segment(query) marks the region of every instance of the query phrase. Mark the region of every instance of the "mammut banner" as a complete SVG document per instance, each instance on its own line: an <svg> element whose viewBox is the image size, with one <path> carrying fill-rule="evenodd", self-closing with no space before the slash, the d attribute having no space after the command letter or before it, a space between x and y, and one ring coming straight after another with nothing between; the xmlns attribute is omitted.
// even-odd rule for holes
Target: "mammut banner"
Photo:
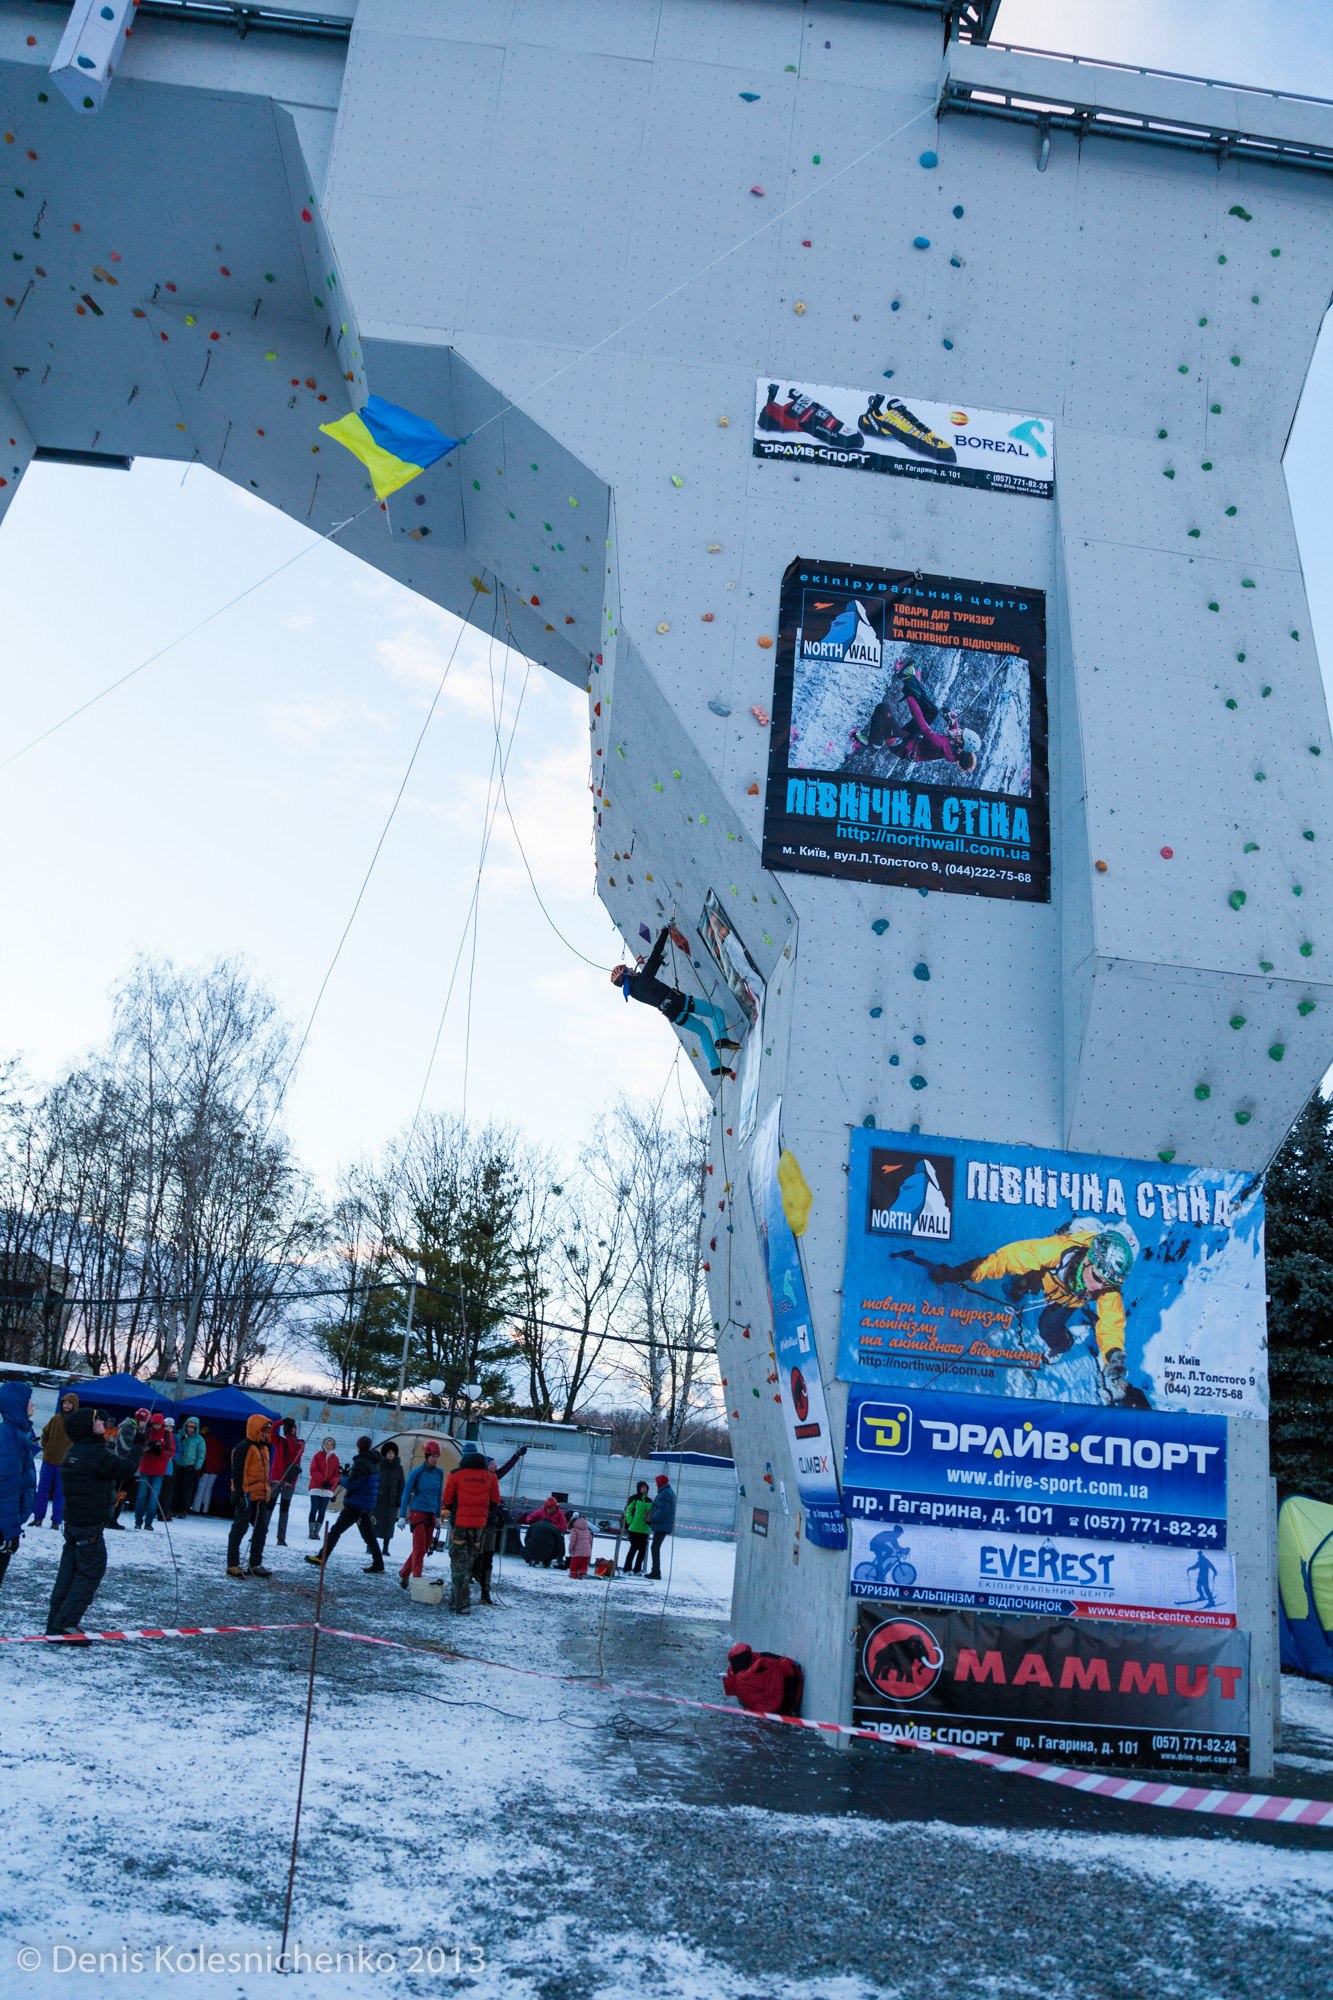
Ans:
<svg viewBox="0 0 1333 2000"><path fill-rule="evenodd" d="M877 392L775 382L761 377L756 384L756 406L752 448L755 457L830 465L1051 499L1054 487L1054 424L1047 418L961 408Z"/></svg>
<svg viewBox="0 0 1333 2000"><path fill-rule="evenodd" d="M809 1191L793 1156L779 1148L780 1100L774 1102L755 1134L749 1168L750 1195L765 1262L773 1321L773 1337L781 1400L808 1540L823 1548L846 1548L847 1533L834 1460L832 1440L797 1237L804 1229L810 1206Z"/></svg>
<svg viewBox="0 0 1333 2000"><path fill-rule="evenodd" d="M1236 1626L1234 1558L1220 1549L1082 1543L1057 1537L857 1520L853 1525L850 1596L940 1607L1193 1626L1225 1630Z"/></svg>
<svg viewBox="0 0 1333 2000"><path fill-rule="evenodd" d="M965 1745L1038 1760L1055 1757L1085 1763L1214 1769L1249 1767L1249 1643L1248 1634L1028 1617L994 1617L974 1612L901 1611L887 1605L864 1603L859 1607L853 1720L886 1736Z"/></svg>
<svg viewBox="0 0 1333 2000"><path fill-rule="evenodd" d="M781 588L763 849L765 867L1039 903L1050 899L1044 592L999 584L798 559L787 568Z"/></svg>
<svg viewBox="0 0 1333 2000"><path fill-rule="evenodd" d="M1265 1277L1262 1191L1258 1176L1177 1165L858 1129L851 1132L848 1243L844 1279L839 1374L845 1379L1033 1400L1263 1416L1267 1409Z"/></svg>
<svg viewBox="0 0 1333 2000"><path fill-rule="evenodd" d="M849 1394L843 1472L844 1503L850 1518L968 1528L996 1535L1049 1534L1087 1541L1218 1549L1226 1545L1226 1419L1128 1409L1053 1408L1051 1404L913 1391L899 1393L855 1388Z"/></svg>

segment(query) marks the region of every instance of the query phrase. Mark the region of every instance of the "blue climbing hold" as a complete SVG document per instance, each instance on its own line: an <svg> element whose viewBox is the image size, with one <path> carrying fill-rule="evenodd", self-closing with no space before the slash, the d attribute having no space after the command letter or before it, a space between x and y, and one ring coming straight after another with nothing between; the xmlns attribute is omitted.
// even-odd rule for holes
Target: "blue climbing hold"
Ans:
<svg viewBox="0 0 1333 2000"><path fill-rule="evenodd" d="M891 311L896 312L900 310L901 304L900 300L894 299L891 303Z"/></svg>
<svg viewBox="0 0 1333 2000"><path fill-rule="evenodd" d="M883 371L882 372L885 379L891 379L893 376L895 371L891 368Z"/></svg>
<svg viewBox="0 0 1333 2000"><path fill-rule="evenodd" d="M732 713L729 706L716 700L709 700L707 706L712 713L721 717L727 717Z"/></svg>
<svg viewBox="0 0 1333 2000"><path fill-rule="evenodd" d="M950 257L950 265L954 268L962 268L962 263L960 258L955 255Z"/></svg>
<svg viewBox="0 0 1333 2000"><path fill-rule="evenodd" d="M918 1074L911 1077L910 1082L913 1089L918 1091L927 1087L927 1080L922 1076Z"/></svg>
<svg viewBox="0 0 1333 2000"><path fill-rule="evenodd" d="M871 927L875 934L881 936L886 932L889 927L889 920L881 918L873 921Z"/></svg>
<svg viewBox="0 0 1333 2000"><path fill-rule="evenodd" d="M918 235L913 240L913 246L919 250L924 250L930 247L930 239L923 235Z"/></svg>
<svg viewBox="0 0 1333 2000"><path fill-rule="evenodd" d="M889 1057L889 1066L899 1066L900 1060L899 1056L895 1054Z"/></svg>
<svg viewBox="0 0 1333 2000"><path fill-rule="evenodd" d="M881 1006L874 1006L869 1010L870 1018L877 1019L882 1016L883 1010Z"/></svg>
<svg viewBox="0 0 1333 2000"><path fill-rule="evenodd" d="M954 206L952 213L955 219L961 219L965 212L963 206L960 204Z"/></svg>
<svg viewBox="0 0 1333 2000"><path fill-rule="evenodd" d="M743 101L750 103L758 101L761 94L744 91L738 94Z"/></svg>
<svg viewBox="0 0 1333 2000"><path fill-rule="evenodd" d="M919 163L922 168L930 170L938 166L938 155L932 150L926 150L919 155Z"/></svg>
<svg viewBox="0 0 1333 2000"><path fill-rule="evenodd" d="M953 351L954 343L950 338L945 338L941 341L943 346L947 351Z"/></svg>
<svg viewBox="0 0 1333 2000"><path fill-rule="evenodd" d="M917 1046L924 1046L926 1037L919 1033L913 1036L913 1043Z"/></svg>
<svg viewBox="0 0 1333 2000"><path fill-rule="evenodd" d="M918 962L913 968L913 976L920 981L928 981L931 977L928 965L924 962Z"/></svg>

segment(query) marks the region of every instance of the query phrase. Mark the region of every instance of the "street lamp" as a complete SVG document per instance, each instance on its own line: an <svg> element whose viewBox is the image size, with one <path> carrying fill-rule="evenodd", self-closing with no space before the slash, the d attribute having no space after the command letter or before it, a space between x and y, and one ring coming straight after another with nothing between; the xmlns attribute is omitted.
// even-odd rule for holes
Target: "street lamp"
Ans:
<svg viewBox="0 0 1333 2000"><path fill-rule="evenodd" d="M464 1399L464 1438L475 1438L479 1427L478 1421L469 1415L470 1407L481 1397L483 1385L478 1381L470 1381L461 1384L461 1393Z"/></svg>
<svg viewBox="0 0 1333 2000"><path fill-rule="evenodd" d="M419 1270L414 1264L410 1274L408 1304L399 1369L395 1423L401 1425L405 1379L410 1341L413 1328L415 1293L419 1277Z"/></svg>

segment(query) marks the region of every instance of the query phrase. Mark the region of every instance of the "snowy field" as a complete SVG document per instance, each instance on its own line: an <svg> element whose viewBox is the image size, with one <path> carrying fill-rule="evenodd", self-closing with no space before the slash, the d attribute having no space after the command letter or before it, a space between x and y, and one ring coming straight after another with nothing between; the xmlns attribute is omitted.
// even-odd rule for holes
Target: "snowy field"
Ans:
<svg viewBox="0 0 1333 2000"><path fill-rule="evenodd" d="M291 1932L302 1953L344 1953L344 1970L192 1971L189 1951L276 1953L283 1922L310 1653L309 1633L277 1632L94 1647L0 1647L0 1779L6 1864L0 1900L0 1994L133 1996L177 1990L257 2000L306 1988L329 2000L355 1995L469 1994L516 2000L903 2000L925 1990L983 2000L1141 2000L1326 2000L1333 1949L1333 1839L1173 1817L867 1745L841 1751L814 1735L670 1708L539 1675L603 1676L627 1687L715 1699L727 1643L730 1545L676 1540L669 1587L620 1578L611 1586L504 1563L496 1608L459 1621L361 1573L362 1552L344 1540L331 1566L325 1621L365 1634L456 1644L496 1665L321 1638ZM224 1523L185 1521L167 1533L109 1535L111 1568L87 1627L310 1620L316 1579L304 1540L271 1551L272 1583L224 1578ZM1274 1788L1333 1797L1333 1697L1327 1687L1287 1680L1284 1755ZM0 1595L0 1634L40 1631L61 1538L30 1528ZM74 1951L123 1954L123 1970L69 1968Z"/></svg>

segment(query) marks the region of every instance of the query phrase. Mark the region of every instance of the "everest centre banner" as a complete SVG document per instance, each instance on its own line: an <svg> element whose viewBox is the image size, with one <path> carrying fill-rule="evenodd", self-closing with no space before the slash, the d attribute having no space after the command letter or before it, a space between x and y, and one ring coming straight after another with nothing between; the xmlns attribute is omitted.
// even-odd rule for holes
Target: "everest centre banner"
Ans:
<svg viewBox="0 0 1333 2000"><path fill-rule="evenodd" d="M812 1197L793 1155L779 1148L780 1100L775 1100L755 1134L749 1166L749 1187L769 1285L774 1345L782 1405L808 1540L823 1548L846 1549L847 1534L834 1461L832 1439L797 1238L807 1224Z"/></svg>
<svg viewBox="0 0 1333 2000"><path fill-rule="evenodd" d="M1267 1410L1264 1220L1260 1178L1246 1173L861 1129L851 1132L848 1239L838 1376L848 1381L1052 1402L1263 1417Z"/></svg>
<svg viewBox="0 0 1333 2000"><path fill-rule="evenodd" d="M1030 902L1049 901L1045 596L1040 590L914 572L798 559L785 572L781 587L763 840L765 868Z"/></svg>
<svg viewBox="0 0 1333 2000"><path fill-rule="evenodd" d="M758 379L752 447L754 457L829 465L1050 499L1054 489L1054 425L1049 418L979 410L859 390Z"/></svg>

